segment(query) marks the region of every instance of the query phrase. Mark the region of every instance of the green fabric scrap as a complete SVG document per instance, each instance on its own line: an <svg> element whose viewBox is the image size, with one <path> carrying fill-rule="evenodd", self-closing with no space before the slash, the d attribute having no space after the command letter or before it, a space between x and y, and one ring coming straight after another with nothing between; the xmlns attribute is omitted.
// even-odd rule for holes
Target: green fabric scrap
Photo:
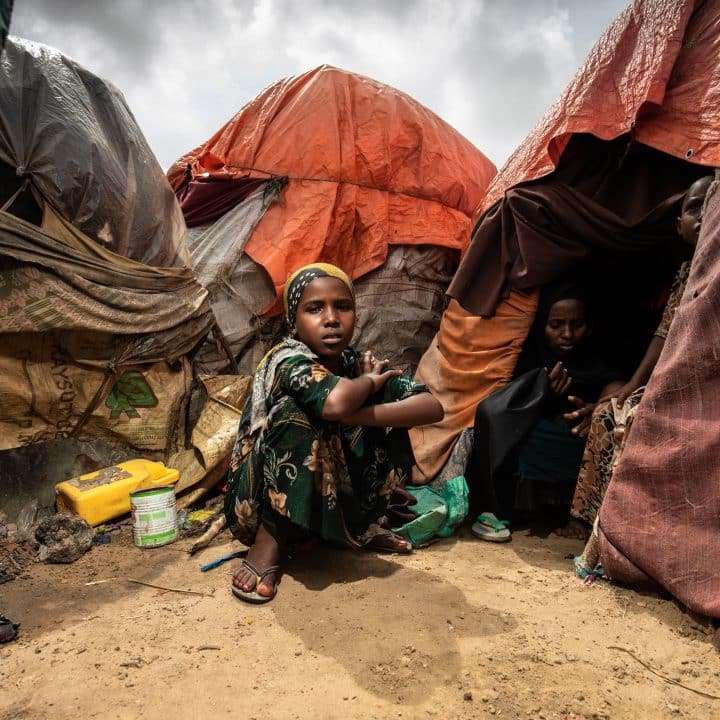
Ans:
<svg viewBox="0 0 720 720"><path fill-rule="evenodd" d="M448 508L447 518L445 523L438 533L439 537L447 537L453 534L457 526L462 523L469 511L469 500L468 502L469 490L464 475L460 475L448 481L444 486L441 492L443 498L447 504Z"/></svg>
<svg viewBox="0 0 720 720"><path fill-rule="evenodd" d="M439 492L428 486L415 486L406 488L416 499L418 503L411 507L418 514L416 518L402 526L392 530L416 546L426 543L435 536L447 537L453 534L456 526L460 524L467 514L468 510L468 489L464 476L460 475L448 481Z"/></svg>

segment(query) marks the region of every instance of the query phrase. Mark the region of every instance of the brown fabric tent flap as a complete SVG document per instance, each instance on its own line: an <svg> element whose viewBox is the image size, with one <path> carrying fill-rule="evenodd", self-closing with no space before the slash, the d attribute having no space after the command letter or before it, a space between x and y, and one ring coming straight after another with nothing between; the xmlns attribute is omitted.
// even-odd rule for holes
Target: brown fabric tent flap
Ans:
<svg viewBox="0 0 720 720"><path fill-rule="evenodd" d="M422 358L416 376L418 381L426 384L431 392L442 399L445 414L442 422L410 429L410 437L416 461L412 482L419 484L429 483L441 469L449 457L456 439L465 428L472 427L476 408L479 402L511 379L523 341L531 326L537 304L537 292L512 291L508 299L500 304L494 317L486 319L469 314L455 300L451 302L444 314L442 323L436 339Z"/></svg>
<svg viewBox="0 0 720 720"><path fill-rule="evenodd" d="M627 136L610 143L579 135L568 147L556 173L533 184L508 190L500 203L490 210L474 230L471 243L447 292L470 311L483 316L490 316L500 299L507 296L509 288L526 289L545 285L564 273L579 268L582 262L625 254L669 253L670 244L677 242L676 220L682 196L689 185L708 170L640 145Z"/></svg>
<svg viewBox="0 0 720 720"><path fill-rule="evenodd" d="M75 228L53 214L54 226L62 241L11 215L0 211L0 255L15 260L0 267L0 273L5 291L0 301L0 333L25 333L57 331L92 331L117 335L113 360L117 363L172 361L191 351L215 323L206 292L197 282L189 268L153 268L119 256L106 249L98 247Z"/></svg>

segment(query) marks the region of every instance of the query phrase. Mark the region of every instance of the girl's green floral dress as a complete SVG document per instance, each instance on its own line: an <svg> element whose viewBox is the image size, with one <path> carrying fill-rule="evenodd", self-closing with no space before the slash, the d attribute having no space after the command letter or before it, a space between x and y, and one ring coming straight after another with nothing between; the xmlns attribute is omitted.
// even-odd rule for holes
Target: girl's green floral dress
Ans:
<svg viewBox="0 0 720 720"><path fill-rule="evenodd" d="M261 516L268 511L284 516L293 524L333 542L357 547L365 544L380 530L377 525L395 488L403 484L411 465L411 453L406 430L343 425L321 419L321 412L326 399L341 377L358 376L359 356L352 348L343 353L340 375L333 375L308 354L294 354L280 361L267 379L263 425L251 432L252 397L246 402L231 460L225 510L229 526L236 537L245 544L252 546ZM405 376L391 378L366 404L375 404L401 400L428 389Z"/></svg>

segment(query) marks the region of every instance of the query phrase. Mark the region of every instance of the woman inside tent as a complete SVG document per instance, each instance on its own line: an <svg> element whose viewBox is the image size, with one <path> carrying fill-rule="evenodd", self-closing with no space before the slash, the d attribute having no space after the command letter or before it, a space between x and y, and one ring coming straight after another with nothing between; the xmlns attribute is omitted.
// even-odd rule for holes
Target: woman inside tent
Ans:
<svg viewBox="0 0 720 720"><path fill-rule="evenodd" d="M482 511L471 529L479 539L495 542L505 542L511 539L507 514L513 510L528 512L568 506L574 487L593 408L601 392L614 375L599 358L591 344L591 324L585 292L576 283L560 282L544 288L534 324L526 340L511 383L492 394L478 406L475 421L473 449L465 476L475 503Z"/></svg>
<svg viewBox="0 0 720 720"><path fill-rule="evenodd" d="M619 459L628 436L636 410L641 400L646 385L664 346L669 328L684 291L690 268L690 260L683 262L678 270L660 323L649 344L642 360L630 379L613 392L605 394L593 412L587 443L584 451L571 508L572 519L566 526L557 531L562 536L587 539L601 504L614 469ZM689 188L683 200L678 225L678 235L694 249L698 239L703 207L707 192L713 180L713 176L705 176L694 182Z"/></svg>

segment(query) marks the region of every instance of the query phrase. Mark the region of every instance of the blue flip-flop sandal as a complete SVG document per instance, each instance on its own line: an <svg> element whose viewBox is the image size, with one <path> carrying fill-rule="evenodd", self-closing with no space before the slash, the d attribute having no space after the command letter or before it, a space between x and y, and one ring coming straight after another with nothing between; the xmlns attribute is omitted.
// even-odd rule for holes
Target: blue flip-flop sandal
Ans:
<svg viewBox="0 0 720 720"><path fill-rule="evenodd" d="M481 513L471 528L471 530L475 536L483 540L491 542L500 543L509 542L512 537L509 527L509 522L504 520L500 520L492 513Z"/></svg>

